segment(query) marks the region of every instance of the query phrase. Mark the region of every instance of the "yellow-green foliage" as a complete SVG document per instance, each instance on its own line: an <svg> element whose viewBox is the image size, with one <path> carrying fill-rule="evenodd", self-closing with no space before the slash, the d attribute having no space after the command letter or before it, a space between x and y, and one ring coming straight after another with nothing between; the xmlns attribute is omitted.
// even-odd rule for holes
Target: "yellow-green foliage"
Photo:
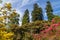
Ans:
<svg viewBox="0 0 60 40"><path fill-rule="evenodd" d="M5 28L0 28L0 40L13 40L13 37L14 33L12 32L7 32Z"/></svg>

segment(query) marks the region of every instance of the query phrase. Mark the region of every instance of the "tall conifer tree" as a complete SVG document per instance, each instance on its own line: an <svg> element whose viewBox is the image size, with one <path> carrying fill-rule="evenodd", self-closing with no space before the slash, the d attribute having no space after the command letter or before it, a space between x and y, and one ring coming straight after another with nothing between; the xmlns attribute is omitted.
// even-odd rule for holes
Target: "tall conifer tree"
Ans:
<svg viewBox="0 0 60 40"><path fill-rule="evenodd" d="M37 5L39 4L35 3L34 6L34 8L32 12L32 21L41 20L43 20L42 8Z"/></svg>
<svg viewBox="0 0 60 40"><path fill-rule="evenodd" d="M22 25L26 23L29 23L29 10L27 8L24 13L23 20L22 21Z"/></svg>
<svg viewBox="0 0 60 40"><path fill-rule="evenodd" d="M48 18L48 20L51 21L54 16L53 14L53 10L50 2L48 1L47 0L46 11Z"/></svg>

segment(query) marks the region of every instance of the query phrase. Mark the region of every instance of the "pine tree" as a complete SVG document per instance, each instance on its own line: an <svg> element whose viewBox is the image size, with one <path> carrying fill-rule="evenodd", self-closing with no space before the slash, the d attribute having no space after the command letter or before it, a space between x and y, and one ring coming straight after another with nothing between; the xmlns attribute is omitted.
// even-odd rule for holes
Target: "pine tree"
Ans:
<svg viewBox="0 0 60 40"><path fill-rule="evenodd" d="M34 6L34 8L32 12L32 21L41 20L43 20L42 8L37 5L39 4L35 3Z"/></svg>
<svg viewBox="0 0 60 40"><path fill-rule="evenodd" d="M48 1L47 0L46 11L48 18L48 20L51 21L54 16L53 14L53 10L50 2Z"/></svg>
<svg viewBox="0 0 60 40"><path fill-rule="evenodd" d="M27 8L24 13L23 20L22 21L22 25L26 23L29 23L29 10Z"/></svg>

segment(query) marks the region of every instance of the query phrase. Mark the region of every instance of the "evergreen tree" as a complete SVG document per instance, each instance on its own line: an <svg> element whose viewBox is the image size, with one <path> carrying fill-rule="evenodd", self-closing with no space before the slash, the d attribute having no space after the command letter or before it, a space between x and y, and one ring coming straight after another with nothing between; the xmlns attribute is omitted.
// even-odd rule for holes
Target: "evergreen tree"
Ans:
<svg viewBox="0 0 60 40"><path fill-rule="evenodd" d="M29 10L27 8L24 13L23 20L22 21L22 25L26 23L29 23Z"/></svg>
<svg viewBox="0 0 60 40"><path fill-rule="evenodd" d="M46 11L48 18L48 20L51 21L54 16L53 14L53 10L50 2L48 1L47 0Z"/></svg>
<svg viewBox="0 0 60 40"><path fill-rule="evenodd" d="M41 20L43 20L42 8L37 5L39 4L35 3L34 6L34 8L32 12L32 21Z"/></svg>

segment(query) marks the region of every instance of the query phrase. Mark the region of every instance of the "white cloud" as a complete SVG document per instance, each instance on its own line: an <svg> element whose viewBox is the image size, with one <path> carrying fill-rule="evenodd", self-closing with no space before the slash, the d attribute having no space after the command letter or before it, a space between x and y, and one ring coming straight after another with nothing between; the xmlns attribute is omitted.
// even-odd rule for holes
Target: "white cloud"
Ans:
<svg viewBox="0 0 60 40"><path fill-rule="evenodd" d="M45 13L44 16L47 16L47 13Z"/></svg>
<svg viewBox="0 0 60 40"><path fill-rule="evenodd" d="M20 7L22 7L28 4L29 0L22 0L22 3Z"/></svg>
<svg viewBox="0 0 60 40"><path fill-rule="evenodd" d="M14 3L18 1L19 0L2 0L4 4L6 2Z"/></svg>
<svg viewBox="0 0 60 40"><path fill-rule="evenodd" d="M26 5L32 4L37 1L39 0L22 0L22 2L20 8Z"/></svg>
<svg viewBox="0 0 60 40"><path fill-rule="evenodd" d="M47 13L44 13L44 20L48 20Z"/></svg>
<svg viewBox="0 0 60 40"><path fill-rule="evenodd" d="M3 4L7 2L9 2L13 5L11 6L16 5L16 7L14 7L19 9L25 6L33 3L39 0L1 0L3 1L2 5ZM17 3L18 3L18 4L17 5ZM19 6L21 7L18 7Z"/></svg>

